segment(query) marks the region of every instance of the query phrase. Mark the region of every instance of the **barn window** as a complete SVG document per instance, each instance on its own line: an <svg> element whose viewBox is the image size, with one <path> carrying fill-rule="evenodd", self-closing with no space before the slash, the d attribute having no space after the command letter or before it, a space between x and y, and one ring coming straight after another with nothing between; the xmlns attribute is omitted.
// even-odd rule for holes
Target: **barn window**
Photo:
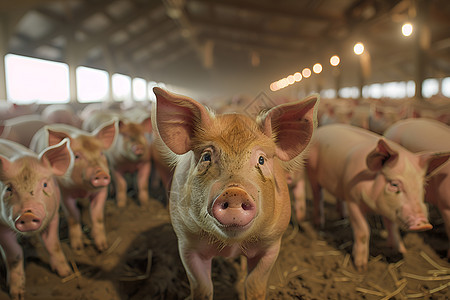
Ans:
<svg viewBox="0 0 450 300"><path fill-rule="evenodd" d="M68 103L70 98L69 83L69 69L67 64L11 54L6 54L5 59L6 87L8 100L19 104L34 103Z"/></svg>
<svg viewBox="0 0 450 300"><path fill-rule="evenodd" d="M107 71L85 67L78 67L76 71L77 81L77 88L78 100L83 103L90 102L97 102L106 101L109 96L109 75Z"/></svg>

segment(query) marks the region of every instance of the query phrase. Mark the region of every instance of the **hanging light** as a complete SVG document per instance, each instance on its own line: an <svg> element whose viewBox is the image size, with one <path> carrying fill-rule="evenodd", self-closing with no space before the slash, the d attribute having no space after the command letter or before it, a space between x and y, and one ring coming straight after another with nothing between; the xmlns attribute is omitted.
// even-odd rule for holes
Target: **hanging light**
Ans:
<svg viewBox="0 0 450 300"><path fill-rule="evenodd" d="M364 47L363 43L359 42L355 44L353 49L355 54L357 55L361 55L364 51Z"/></svg>
<svg viewBox="0 0 450 300"><path fill-rule="evenodd" d="M402 27L402 33L405 37L409 37L412 34L413 30L413 25L410 23L404 23Z"/></svg>
<svg viewBox="0 0 450 300"><path fill-rule="evenodd" d="M340 61L340 60L339 56L335 55L333 55L330 59L330 63L332 66L336 66L339 65Z"/></svg>

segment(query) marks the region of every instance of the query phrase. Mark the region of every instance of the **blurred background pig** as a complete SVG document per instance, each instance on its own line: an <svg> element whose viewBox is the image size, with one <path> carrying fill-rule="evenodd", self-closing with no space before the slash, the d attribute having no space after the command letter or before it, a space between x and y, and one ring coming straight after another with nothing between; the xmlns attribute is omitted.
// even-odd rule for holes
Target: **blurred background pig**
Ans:
<svg viewBox="0 0 450 300"><path fill-rule="evenodd" d="M60 192L54 175L60 176L64 174L69 167L71 159L66 140L45 149L39 155L17 143L0 138L0 184L1 198L0 221L0 244L6 264L10 295L12 299L24 299L25 289L25 277L23 259L23 251L17 240L17 236L29 236L35 234L39 234L49 255L51 268L62 277L67 276L72 272L62 251L59 236L59 218Z"/></svg>
<svg viewBox="0 0 450 300"><path fill-rule="evenodd" d="M215 115L199 103L189 98L169 93L159 88L153 88L158 100L153 118L160 149L176 166L171 187L169 200L171 220L178 239L179 252L190 282L192 299L213 299L213 286L211 278L211 259L216 256L235 256L241 254L247 256L248 275L245 282L245 299L265 299L267 281L280 249L281 238L290 220L290 202L286 179L287 173L286 169L302 162L302 153L308 145L317 122L316 111L317 95L304 100L277 106L259 115L255 120L244 114L231 114Z"/></svg>
<svg viewBox="0 0 450 300"><path fill-rule="evenodd" d="M104 223L104 207L108 192L108 186L110 182L110 173L106 157L104 153L113 143L116 133L115 122L111 122L101 126L92 132L83 131L72 126L64 124L60 124L48 125L40 129L33 138L30 147L36 151L58 143L67 137L70 141L70 150L74 158L74 164L64 176L59 176L58 179L61 189L63 204L63 208L68 221L70 243L72 248L79 251L83 248L80 212L77 206L77 198L88 198L90 201L91 235L98 250L102 251L106 250L108 246L106 238Z"/></svg>
<svg viewBox="0 0 450 300"><path fill-rule="evenodd" d="M30 114L32 115L27 115L15 117L4 121L0 124L0 138L8 139L9 140L14 141L26 147L29 147L32 138L37 131L48 123L39 115L35 114Z"/></svg>
<svg viewBox="0 0 450 300"><path fill-rule="evenodd" d="M398 143L414 153L426 151L445 152L450 152L450 127L439 121L423 118L416 119L408 119L400 121L391 126L384 134L386 137ZM438 207L445 224L447 236L450 237L450 163L446 162L442 167L436 170L433 175L427 178L425 198L426 201ZM450 245L448 245L447 258L450 258Z"/></svg>
<svg viewBox="0 0 450 300"><path fill-rule="evenodd" d="M149 201L149 180L151 168L150 147L148 136L152 133L151 119L148 114L147 117L137 116L133 118L131 113L127 119L124 115L109 111L93 113L88 119L83 122L83 130L91 131L103 124L112 120L116 120L118 131L114 143L109 149L105 151L112 175L116 195L116 202L119 207L126 207L128 185L125 174L136 174L138 198L141 205L147 205Z"/></svg>
<svg viewBox="0 0 450 300"><path fill-rule="evenodd" d="M382 138L382 136L354 126L342 124L334 124L321 127L316 130L306 162L306 169L312 191L314 204L314 220L317 225L324 222L323 215L321 211L322 201L321 188L325 189L338 199L345 201L353 231L354 240L353 255L355 266L360 271L366 270L369 254L370 229L364 216L370 212L381 215L389 234L389 244L402 253L406 251L398 231L398 226L405 230L420 231L431 229L432 225L428 222L428 212L424 202L424 186L425 178L431 174L450 157L450 152L442 153L429 152L420 154L414 154L396 143ZM302 207L298 204L294 207Z"/></svg>

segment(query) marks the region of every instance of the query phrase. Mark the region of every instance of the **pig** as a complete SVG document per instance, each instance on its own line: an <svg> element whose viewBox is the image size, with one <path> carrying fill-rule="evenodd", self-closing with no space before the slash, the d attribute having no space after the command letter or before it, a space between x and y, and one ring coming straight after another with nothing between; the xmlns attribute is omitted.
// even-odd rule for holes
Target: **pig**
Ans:
<svg viewBox="0 0 450 300"><path fill-rule="evenodd" d="M41 113L42 118L48 123L51 124L59 123L60 124L67 124L79 128L81 127L81 120L71 105L67 104L51 104L44 108Z"/></svg>
<svg viewBox="0 0 450 300"><path fill-rule="evenodd" d="M387 129L384 134L385 137L398 143L414 153L426 151L450 151L450 127L439 121L425 118L419 118L417 119L408 119L397 122ZM447 236L450 237L450 164L448 161L427 180L425 196L425 201L437 206L444 220ZM450 244L448 245L447 258L450 258Z"/></svg>
<svg viewBox="0 0 450 300"><path fill-rule="evenodd" d="M314 136L306 161L306 171L312 190L314 206L314 222L318 225L323 215L320 211L321 203L321 188L325 189L338 199L345 202L352 228L354 240L353 249L353 258L355 267L361 272L367 270L369 251L370 230L364 215L370 212L381 215L390 236L388 243L401 253L405 253L406 249L399 235L398 226L405 230L416 231L430 230L432 226L428 220L428 212L424 202L424 180L449 158L450 153L430 152L418 154L414 154L396 143L388 140L379 135L364 129L344 124L333 124L318 128Z"/></svg>
<svg viewBox="0 0 450 300"><path fill-rule="evenodd" d="M102 112L93 113L88 119L83 122L83 129L88 130L92 130L104 123L113 119L117 120L118 133L116 133L116 138L113 144L105 153L107 157L115 187L117 207L125 207L127 200L127 183L124 176L127 173L136 173L139 203L143 206L149 205L149 180L151 168L150 147L146 134L150 135L152 130L151 121L150 116L139 122L123 117L119 114L112 112L106 111Z"/></svg>
<svg viewBox="0 0 450 300"><path fill-rule="evenodd" d="M6 120L0 124L0 138L7 139L18 143L26 147L29 147L32 138L37 131L38 130L47 124L40 115L28 115L20 116Z"/></svg>
<svg viewBox="0 0 450 300"><path fill-rule="evenodd" d="M159 148L175 167L169 198L169 209L172 225L177 236L179 252L189 280L192 299L213 299L213 286L211 278L211 260L216 256L231 257L242 254L247 257L248 274L246 278L244 291L246 299L265 299L267 281L280 249L281 238L289 223L291 214L289 194L286 179L288 169L301 164L303 151L307 148L317 122L317 111L318 95L313 95L305 100L276 106L259 114L255 119L245 114L232 113L226 114L215 114L201 104L190 98L171 93L155 86L156 107L151 110L155 140Z"/></svg>
<svg viewBox="0 0 450 300"><path fill-rule="evenodd" d="M46 125L37 132L31 141L30 148L36 151L57 143L66 138L70 140L70 145L69 149L74 159L74 163L64 176L58 176L57 179L61 189L63 208L68 221L70 245L75 251L80 252L83 248L80 212L77 206L77 198L88 198L90 201L91 235L98 250L103 251L108 248L104 223L104 207L108 194L108 187L111 179L106 157L104 153L112 144L114 140L116 132L115 122L113 121L102 125L92 132L88 132L66 124L58 124Z"/></svg>
<svg viewBox="0 0 450 300"><path fill-rule="evenodd" d="M0 244L6 264L7 276L9 284L9 292L12 299L23 299L25 294L25 276L23 258L23 251L17 240L17 236L26 236L39 235L49 255L49 262L52 270L62 277L68 276L72 271L62 250L59 238L59 220L60 192L55 177L63 175L70 166L71 159L66 140L45 149L38 155L29 149L15 142L0 138L0 189L1 193L0 222Z"/></svg>

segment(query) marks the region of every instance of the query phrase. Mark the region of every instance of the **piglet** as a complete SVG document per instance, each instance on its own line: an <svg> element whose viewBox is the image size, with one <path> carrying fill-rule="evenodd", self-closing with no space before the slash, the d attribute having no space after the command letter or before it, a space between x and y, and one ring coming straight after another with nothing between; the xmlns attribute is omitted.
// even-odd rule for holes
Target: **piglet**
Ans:
<svg viewBox="0 0 450 300"><path fill-rule="evenodd" d="M69 167L71 159L66 140L45 149L38 155L27 148L15 142L0 138L0 189L1 193L0 226L0 245L6 261L7 274L9 283L9 291L12 299L23 299L25 292L25 277L23 261L23 251L17 240L17 236L23 236L40 235L45 247L49 254L51 268L63 277L72 273L61 247L59 236L59 218L60 192L55 177L63 175Z"/></svg>
<svg viewBox="0 0 450 300"><path fill-rule="evenodd" d="M397 122L386 130L384 136L398 143L412 152L435 151L439 151L446 152L450 151L450 127L440 121L424 118L408 119ZM436 170L427 180L425 196L425 201L437 206L444 220L447 236L450 237L450 163L446 162L441 168ZM450 244L448 247L447 256L450 260Z"/></svg>
<svg viewBox="0 0 450 300"><path fill-rule="evenodd" d="M371 211L382 216L390 237L389 244L402 253L406 251L398 230L398 226L405 230L416 231L430 230L432 226L428 220L428 212L424 202L424 183L426 178L449 158L450 153L429 152L420 154L414 154L396 143L388 140L377 134L354 126L341 124L334 124L321 127L315 133L307 159L306 169L311 186L314 200L314 217L316 224L320 222L322 214L319 210L321 206L321 188L325 189L338 199L345 201L354 236L353 257L356 268L360 271L366 270L368 262L370 231L365 215Z"/></svg>
<svg viewBox="0 0 450 300"><path fill-rule="evenodd" d="M266 286L270 273L279 253L281 238L289 223L290 217L290 201L286 180L287 174L286 169L302 161L302 153L308 145L317 122L316 113L317 97L313 96L305 100L277 106L257 116L256 120L244 114L228 114L216 115L197 102L187 97L176 95L158 88L154 88L157 99L152 118L155 137L164 156L170 157L171 163L176 165L170 190L169 207L172 224L178 239L179 253L189 279L192 299L213 299L213 286L211 278L211 262L213 257L245 255L248 261L248 275L245 282L245 299L263 299L266 294Z"/></svg>
<svg viewBox="0 0 450 300"><path fill-rule="evenodd" d="M149 200L149 180L151 168L150 149L150 142L146 137L151 134L152 129L150 116L141 120L126 118L119 114L109 111L93 113L88 119L83 122L83 129L88 130L92 130L105 123L113 119L117 120L118 133L116 134L116 138L113 144L105 153L108 159L116 191L116 200L118 207L125 207L127 199L127 183L125 179L125 174L129 173L136 174L138 189L138 197L140 204L144 206L148 204Z"/></svg>
<svg viewBox="0 0 450 300"><path fill-rule="evenodd" d="M105 232L104 221L104 207L108 192L108 186L110 182L110 173L106 157L104 153L112 144L114 140L116 131L115 121L104 124L92 132L87 132L66 124L58 124L48 125L40 129L32 139L30 147L36 151L51 145L57 144L62 140L66 138L70 140L70 151L74 158L74 163L64 176L59 176L58 181L61 189L63 206L68 222L70 243L72 248L79 251L83 248L81 223L80 218L80 212L77 206L77 198L89 198L90 202L90 215L92 224L91 235L98 250L102 251L106 250L108 246Z"/></svg>

